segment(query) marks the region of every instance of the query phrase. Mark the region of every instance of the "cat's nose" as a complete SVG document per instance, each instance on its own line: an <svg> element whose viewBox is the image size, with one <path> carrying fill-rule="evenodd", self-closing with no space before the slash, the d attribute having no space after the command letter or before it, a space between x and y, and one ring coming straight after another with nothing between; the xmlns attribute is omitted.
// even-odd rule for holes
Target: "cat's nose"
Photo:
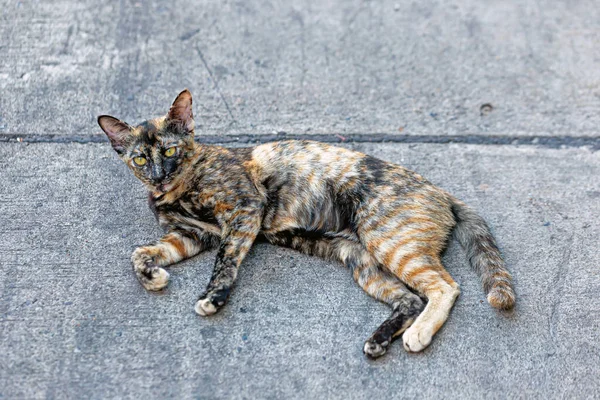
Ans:
<svg viewBox="0 0 600 400"><path fill-rule="evenodd" d="M165 177L165 173L164 169L159 166L154 166L151 171L152 179L155 183L160 183Z"/></svg>

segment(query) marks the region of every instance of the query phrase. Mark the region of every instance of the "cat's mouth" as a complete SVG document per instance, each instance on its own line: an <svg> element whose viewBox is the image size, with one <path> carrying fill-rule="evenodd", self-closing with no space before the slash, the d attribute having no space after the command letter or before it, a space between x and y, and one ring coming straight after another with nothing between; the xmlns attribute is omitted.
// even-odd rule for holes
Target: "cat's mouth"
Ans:
<svg viewBox="0 0 600 400"><path fill-rule="evenodd" d="M161 192L166 192L170 190L172 185L169 183L163 183L161 184L156 186L156 189Z"/></svg>
<svg viewBox="0 0 600 400"><path fill-rule="evenodd" d="M159 184L157 184L154 186L155 190L160 192L165 193L171 190L173 187L174 186L172 182L163 182Z"/></svg>

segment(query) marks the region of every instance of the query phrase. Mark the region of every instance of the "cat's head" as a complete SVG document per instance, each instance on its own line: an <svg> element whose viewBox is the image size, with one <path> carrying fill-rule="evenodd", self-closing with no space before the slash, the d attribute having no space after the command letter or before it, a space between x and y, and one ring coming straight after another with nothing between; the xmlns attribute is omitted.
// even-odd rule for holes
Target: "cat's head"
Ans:
<svg viewBox="0 0 600 400"><path fill-rule="evenodd" d="M166 116L146 121L136 126L132 126L112 116L104 115L98 117L98 123L108 137L113 148L119 156L130 168L136 177L152 190L164 192L170 190L177 181L179 175L188 162L194 150L194 123L192 109L192 94L186 89L177 96Z"/></svg>

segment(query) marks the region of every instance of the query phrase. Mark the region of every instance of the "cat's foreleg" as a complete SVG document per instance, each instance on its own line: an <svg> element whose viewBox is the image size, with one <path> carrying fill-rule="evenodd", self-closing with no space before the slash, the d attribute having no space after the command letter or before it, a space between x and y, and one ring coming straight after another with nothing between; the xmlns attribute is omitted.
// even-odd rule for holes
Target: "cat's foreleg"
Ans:
<svg viewBox="0 0 600 400"><path fill-rule="evenodd" d="M224 231L211 278L205 292L196 303L195 310L199 315L206 316L214 314L225 304L237 277L239 266L250 249L260 229L260 215L256 214L249 215L237 215L233 224L227 227Z"/></svg>
<svg viewBox="0 0 600 400"><path fill-rule="evenodd" d="M169 277L169 273L161 267L167 266L184 260L210 248L217 241L215 236L206 232L174 231L168 233L155 243L137 248L133 253L131 258L134 270L140 282L147 290L156 291L163 289L168 283Z"/></svg>

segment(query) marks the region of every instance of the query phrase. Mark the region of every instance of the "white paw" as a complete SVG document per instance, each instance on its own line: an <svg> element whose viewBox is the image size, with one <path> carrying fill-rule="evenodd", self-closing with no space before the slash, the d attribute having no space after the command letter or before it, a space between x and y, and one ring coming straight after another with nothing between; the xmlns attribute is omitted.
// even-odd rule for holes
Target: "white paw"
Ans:
<svg viewBox="0 0 600 400"><path fill-rule="evenodd" d="M385 354L389 343L390 342L386 341L381 344L377 343L371 340L366 341L363 349L363 353L369 357L373 359L377 358Z"/></svg>
<svg viewBox="0 0 600 400"><path fill-rule="evenodd" d="M431 342L433 335L426 329L419 329L418 326L413 325L404 332L402 339L404 347L406 351L413 352L419 352L426 348Z"/></svg>
<svg viewBox="0 0 600 400"><path fill-rule="evenodd" d="M169 281L169 273L165 270L161 268L158 268L152 271L152 279L142 282L143 286L148 290L153 291L158 291L166 287Z"/></svg>
<svg viewBox="0 0 600 400"><path fill-rule="evenodd" d="M216 313L217 311L216 307L211 303L209 299L201 299L196 303L195 308L196 313L202 316L208 316Z"/></svg>

